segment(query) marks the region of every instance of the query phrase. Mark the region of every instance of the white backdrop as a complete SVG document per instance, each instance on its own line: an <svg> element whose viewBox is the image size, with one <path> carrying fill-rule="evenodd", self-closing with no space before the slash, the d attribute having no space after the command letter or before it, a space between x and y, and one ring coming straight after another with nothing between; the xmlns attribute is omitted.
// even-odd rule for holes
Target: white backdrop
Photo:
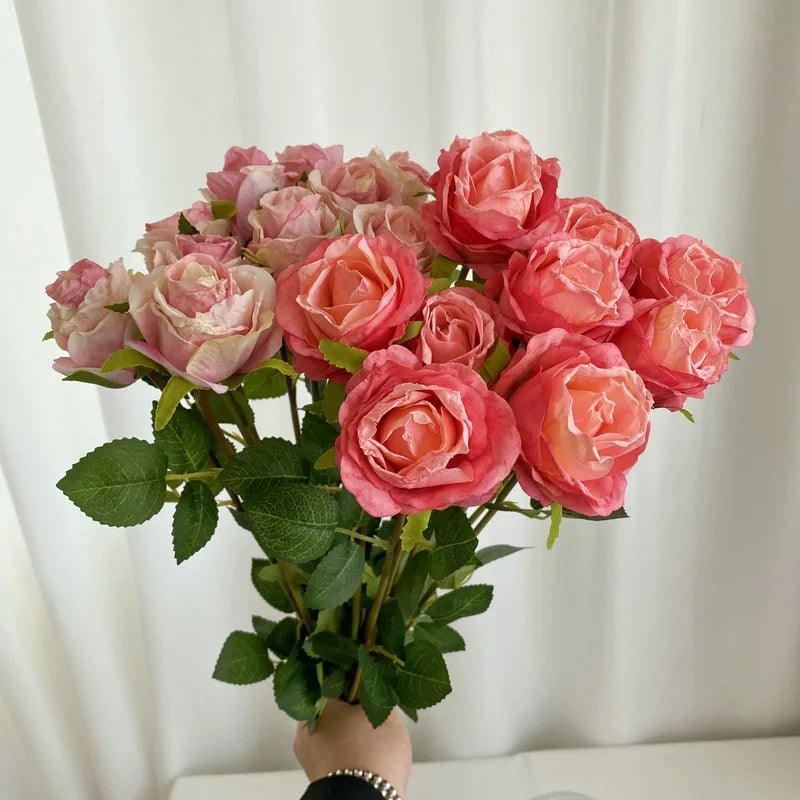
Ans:
<svg viewBox="0 0 800 800"><path fill-rule="evenodd" d="M505 522L485 538L534 545L534 549L486 568L497 597L489 614L462 623L469 650L449 659L455 695L422 716L412 735L419 760L498 754L523 749L800 732L800 424L798 213L800 209L800 4L791 0L380 1L32 0L0 0L3 183L0 246L2 253L0 476L0 794L4 798L156 798L181 774L291 766L292 723L273 706L270 683L239 689L210 680L224 636L266 610L247 580L255 546L232 524L224 524L207 548L179 568L172 561L168 511L138 530L103 529L83 517L53 486L73 460L110 437L147 434L148 387L113 393L61 382L49 367L55 345L39 343L46 326L44 285L81 255L104 262L130 251L145 222L186 206L229 144L344 143L352 156L379 144L388 152L402 148L430 167L453 136L512 126L529 136L539 153L563 160L562 194L592 194L634 221L643 236L693 233L744 262L758 317L755 341L703 403L692 403L697 425L663 411L657 415L650 448L632 474L627 504L633 520L597 526L568 522L554 551L544 549L545 531L527 522ZM282 407L265 404L258 421L265 432L286 429Z"/></svg>

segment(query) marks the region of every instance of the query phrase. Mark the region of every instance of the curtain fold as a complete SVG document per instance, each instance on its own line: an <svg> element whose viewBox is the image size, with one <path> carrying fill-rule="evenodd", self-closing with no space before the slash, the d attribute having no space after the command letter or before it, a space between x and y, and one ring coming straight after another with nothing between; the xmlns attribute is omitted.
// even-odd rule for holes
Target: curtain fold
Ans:
<svg viewBox="0 0 800 800"><path fill-rule="evenodd" d="M294 724L274 708L270 684L233 688L210 679L219 648L230 630L248 627L251 614L271 615L249 584L249 562L258 548L227 518L204 550L178 568L172 559L169 511L136 530L104 529L82 516L53 485L82 454L110 438L147 435L148 387L112 392L60 382L49 366L56 347L39 341L47 326L45 284L80 256L141 266L131 250L145 223L189 205L230 144L257 144L269 152L297 142L344 143L350 157L378 145L388 153L402 149L433 170L439 147L486 129L515 128L529 137L538 153L562 159L562 195L592 195L632 220L644 238L691 233L744 263L758 319L754 343L702 403L690 403L697 425L667 411L656 414L649 448L631 475L626 505L632 519L595 526L566 521L554 551L544 549L546 531L515 519L488 529L485 543L506 541L532 548L486 568L482 579L496 586L491 612L460 623L468 651L449 660L454 696L424 714L411 733L419 760L493 755L533 748L800 733L800 538L798 531L800 480L800 334L795 223L800 205L800 60L800 6L792 0L563 0L415 0L164 2L153 0L0 0L6 169L0 235L3 260L0 445L0 796L18 799L61 797L145 800L164 796L177 775L289 767ZM263 435L281 435L289 420L279 402L263 401L257 413Z"/></svg>

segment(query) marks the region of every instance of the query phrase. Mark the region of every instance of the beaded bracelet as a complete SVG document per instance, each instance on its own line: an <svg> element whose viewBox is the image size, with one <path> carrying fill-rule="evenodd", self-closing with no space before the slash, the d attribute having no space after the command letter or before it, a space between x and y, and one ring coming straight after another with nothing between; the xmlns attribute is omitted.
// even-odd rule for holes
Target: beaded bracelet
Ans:
<svg viewBox="0 0 800 800"><path fill-rule="evenodd" d="M364 770L356 768L352 769L339 769L329 773L328 777L339 776L351 776L359 778L365 781L379 791L383 798L387 800L401 800L400 794L389 781L383 778L378 774L374 773L369 770Z"/></svg>

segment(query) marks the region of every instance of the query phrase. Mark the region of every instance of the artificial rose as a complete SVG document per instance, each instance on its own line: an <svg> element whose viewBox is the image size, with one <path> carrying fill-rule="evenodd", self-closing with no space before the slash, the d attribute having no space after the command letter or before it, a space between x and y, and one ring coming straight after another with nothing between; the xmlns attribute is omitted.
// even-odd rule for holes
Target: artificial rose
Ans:
<svg viewBox="0 0 800 800"><path fill-rule="evenodd" d="M263 196L270 192L284 188L295 183L293 176L287 173L283 165L279 164L271 164L264 166L255 166L244 168L245 178L240 187L236 199L235 227L244 242L248 242L252 236L252 228L249 221L249 216L252 211L257 208Z"/></svg>
<svg viewBox="0 0 800 800"><path fill-rule="evenodd" d="M543 238L557 232L565 232L575 238L604 245L615 251L619 264L620 277L625 281L625 274L630 261L633 244L639 243L639 236L635 228L628 220L604 207L599 201L589 197L558 198L555 212L544 219L535 229L536 237Z"/></svg>
<svg viewBox="0 0 800 800"><path fill-rule="evenodd" d="M176 237L177 255L176 260L192 253L204 253L212 256L217 260L223 263L238 261L239 257L240 244L237 238L228 236L208 235L187 235L181 234Z"/></svg>
<svg viewBox="0 0 800 800"><path fill-rule="evenodd" d="M721 316L720 339L727 348L746 346L752 340L755 322L754 310L748 295L748 285L741 273L741 263L721 255L700 240L686 234L659 242L653 239L644 240L633 250L632 269L636 275L636 281L630 290L634 297L675 298L685 295L691 299L707 299L716 305Z"/></svg>
<svg viewBox="0 0 800 800"><path fill-rule="evenodd" d="M330 378L342 383L347 380L347 372L325 362L318 348L320 340L331 339L368 351L382 349L402 337L409 321L421 306L429 283L418 271L414 251L390 236L371 237L355 234L323 242L301 263L288 268L278 276L278 321L286 332L286 339L292 351L294 368L315 380Z"/></svg>
<svg viewBox="0 0 800 800"><path fill-rule="evenodd" d="M336 145L324 147L314 143L312 144L286 147L282 152L276 154L276 159L296 180L302 177L303 173L307 176L313 170L325 164L342 164L344 150L342 145Z"/></svg>
<svg viewBox="0 0 800 800"><path fill-rule="evenodd" d="M263 195L258 209L250 212L249 221L253 231L253 237L248 250L258 261L268 267L273 275L277 275L287 267L300 262L322 241L341 234L338 210L327 202L325 197L300 186L291 186Z"/></svg>
<svg viewBox="0 0 800 800"><path fill-rule="evenodd" d="M424 365L405 348L393 346L369 355L360 371L347 383L347 395L338 413L342 431L336 442L336 457L343 483L368 513L377 517L445 508L451 505L476 506L490 499L518 457L520 442L508 403L489 390L481 377L463 364Z"/></svg>
<svg viewBox="0 0 800 800"><path fill-rule="evenodd" d="M401 170L413 173L426 187L430 187L431 183L431 177L429 172L420 164L410 159L408 151L399 151L392 154L389 158L389 162L395 165Z"/></svg>
<svg viewBox="0 0 800 800"><path fill-rule="evenodd" d="M213 236L227 236L230 231L229 220L215 219L209 203L198 201L190 207L161 220L146 224L144 236L137 241L135 250L144 256L148 272L159 266L171 263L180 257L176 238L179 234L179 220L181 213L202 235Z"/></svg>
<svg viewBox="0 0 800 800"><path fill-rule="evenodd" d="M137 277L130 290L130 311L145 341L128 341L126 345L145 354L166 368L171 374L183 377L197 386L223 393L227 388L220 382L234 374L251 371L280 348L282 331L275 321L276 290L274 278L263 268L246 264L228 266L204 253L193 253L171 264L159 267L149 274Z"/></svg>
<svg viewBox="0 0 800 800"><path fill-rule="evenodd" d="M498 337L495 319L498 315L496 304L472 288L450 288L435 294L427 299L422 309L422 327L418 336L413 341L415 352L422 363L459 363L476 370L480 369L497 343Z"/></svg>
<svg viewBox="0 0 800 800"><path fill-rule="evenodd" d="M262 166L272 164L266 153L254 146L245 149L236 146L229 148L226 152L222 171L207 173L207 184L209 196L214 199L235 202L240 188L246 176L245 168L252 166Z"/></svg>
<svg viewBox="0 0 800 800"><path fill-rule="evenodd" d="M561 328L574 333L583 333L600 341L633 317L633 303L619 276L618 260L614 250L601 244L574 238L568 234L558 233L540 240L530 254L514 253L507 269L492 276L485 285L486 296L497 300L503 321L507 328L524 339L553 328Z"/></svg>
<svg viewBox="0 0 800 800"><path fill-rule="evenodd" d="M514 413L521 438L521 454L516 466L516 474L524 492L545 505L555 502L582 514L606 516L622 506L627 482L625 477L647 444L652 398L641 377L631 370L614 344L600 344L584 336L556 329L532 337L525 349L517 352L495 386L495 391L507 399Z"/></svg>
<svg viewBox="0 0 800 800"><path fill-rule="evenodd" d="M435 247L448 258L470 264L484 279L505 266L512 251L528 249L535 238L534 227L554 209L560 168L556 159L543 160L534 153L528 140L513 130L483 134L471 140L456 137L448 151L442 151L438 161L439 170L430 178L437 198L422 208L423 220Z"/></svg>
<svg viewBox="0 0 800 800"><path fill-rule="evenodd" d="M636 302L634 319L618 332L613 340L632 369L641 375L654 398L655 406L676 410L683 407L687 397L702 398L706 387L718 381L727 368L729 351L719 339L721 320L717 307L708 300L689 299L683 295L680 299L644 299Z"/></svg>
<svg viewBox="0 0 800 800"><path fill-rule="evenodd" d="M417 257L418 268L424 272L428 269L435 256L435 251L428 237L419 213L411 206L394 206L387 203L360 204L352 210L352 222L355 232L371 236L384 235L392 236L413 249Z"/></svg>
<svg viewBox="0 0 800 800"><path fill-rule="evenodd" d="M59 272L57 280L45 289L53 301L48 312L56 344L69 355L56 359L53 366L59 372L65 375L80 371L90 372L120 385L129 385L135 378L135 371L130 368L102 374L101 367L110 355L123 347L126 339L134 334L135 327L129 314L110 310L108 306L127 302L132 278L120 259L111 263L107 269L86 258L70 266L69 270Z"/></svg>

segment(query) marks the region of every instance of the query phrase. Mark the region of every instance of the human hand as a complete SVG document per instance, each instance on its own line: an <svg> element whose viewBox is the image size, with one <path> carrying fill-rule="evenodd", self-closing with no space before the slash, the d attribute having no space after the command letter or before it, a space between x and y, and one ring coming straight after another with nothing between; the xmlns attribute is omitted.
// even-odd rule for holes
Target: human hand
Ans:
<svg viewBox="0 0 800 800"><path fill-rule="evenodd" d="M395 708L384 723L375 730L369 722L361 706L352 705L339 700L329 700L313 733L309 733L306 723L298 724L294 747L296 757L311 782L319 779L338 769L359 768L377 773L387 780L404 796L412 764L412 749L409 735L399 711Z"/></svg>

